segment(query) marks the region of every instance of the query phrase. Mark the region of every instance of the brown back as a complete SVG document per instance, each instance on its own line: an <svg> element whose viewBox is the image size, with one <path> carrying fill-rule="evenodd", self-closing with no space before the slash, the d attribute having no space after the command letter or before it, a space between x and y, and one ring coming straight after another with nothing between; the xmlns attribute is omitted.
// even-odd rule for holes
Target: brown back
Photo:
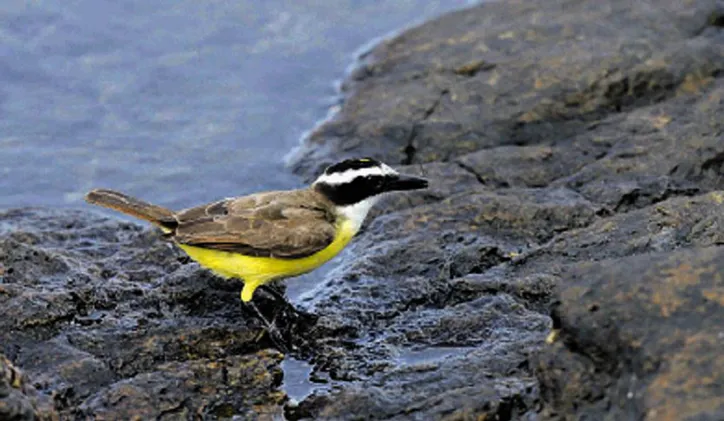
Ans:
<svg viewBox="0 0 724 421"><path fill-rule="evenodd" d="M175 216L178 224L171 236L178 243L213 249L240 253L246 255L260 257L299 258L311 255L325 248L333 241L335 234L335 217L332 204L320 194L310 189L303 189L290 191L259 193L244 197L227 199L178 212Z"/></svg>

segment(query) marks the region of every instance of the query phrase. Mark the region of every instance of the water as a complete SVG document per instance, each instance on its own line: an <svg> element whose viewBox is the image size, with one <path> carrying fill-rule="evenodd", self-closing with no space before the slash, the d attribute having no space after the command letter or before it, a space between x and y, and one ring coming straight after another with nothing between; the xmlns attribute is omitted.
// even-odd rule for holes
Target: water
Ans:
<svg viewBox="0 0 724 421"><path fill-rule="evenodd" d="M284 379L282 385L282 389L292 401L297 403L302 401L314 392L323 392L333 387L329 384L312 382L310 378L313 368L309 363L289 357L288 357L281 363L281 367L284 372ZM404 367L429 364L437 361L462 355L466 352L474 349L469 347L430 347L422 349L400 349L397 359L398 367Z"/></svg>
<svg viewBox="0 0 724 421"><path fill-rule="evenodd" d="M104 187L121 190L175 209L225 197L262 190L298 187L300 182L284 168L282 158L337 100L333 82L342 77L356 49L371 39L470 2L462 0L360 0L338 1L324 0L214 1L166 0L149 2L145 0L4 0L0 6L0 208L27 206L82 206L82 196L89 188Z"/></svg>
<svg viewBox="0 0 724 421"><path fill-rule="evenodd" d="M289 357L287 357L281 362L281 367L284 372L284 377L282 389L293 402L300 402L317 390L322 390L327 387L322 384L315 384L309 379L313 369L311 365L304 361Z"/></svg>

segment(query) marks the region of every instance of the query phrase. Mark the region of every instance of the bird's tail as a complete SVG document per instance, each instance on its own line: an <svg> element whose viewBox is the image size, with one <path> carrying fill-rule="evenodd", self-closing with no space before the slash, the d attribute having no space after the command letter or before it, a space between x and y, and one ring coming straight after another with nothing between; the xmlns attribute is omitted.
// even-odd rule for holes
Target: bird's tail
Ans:
<svg viewBox="0 0 724 421"><path fill-rule="evenodd" d="M116 191L104 189L95 189L86 194L85 198L87 202L108 208L148 221L158 226L165 232L170 232L174 230L178 223L173 212L169 209L148 203Z"/></svg>

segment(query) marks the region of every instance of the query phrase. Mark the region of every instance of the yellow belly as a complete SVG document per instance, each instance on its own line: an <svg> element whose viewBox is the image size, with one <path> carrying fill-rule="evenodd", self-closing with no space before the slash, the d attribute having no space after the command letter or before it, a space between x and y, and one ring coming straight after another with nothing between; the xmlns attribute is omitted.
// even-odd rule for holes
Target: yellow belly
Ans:
<svg viewBox="0 0 724 421"><path fill-rule="evenodd" d="M315 269L328 261L339 253L351 241L357 230L354 224L349 221L344 221L337 227L337 234L331 244L324 249L307 257L295 259L286 259L267 257L253 257L231 252L227 252L180 244L179 245L190 257L202 266L211 270L221 276L229 278L241 278L244 282L244 287L241 294L242 301L247 302L251 300L255 289L259 286L276 279L297 276Z"/></svg>

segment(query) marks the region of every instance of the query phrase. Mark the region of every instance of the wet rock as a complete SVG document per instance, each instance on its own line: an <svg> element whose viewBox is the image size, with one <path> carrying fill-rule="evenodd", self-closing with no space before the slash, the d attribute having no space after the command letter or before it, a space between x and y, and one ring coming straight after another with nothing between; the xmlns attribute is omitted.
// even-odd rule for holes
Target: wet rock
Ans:
<svg viewBox="0 0 724 421"><path fill-rule="evenodd" d="M230 418L235 415L245 419L266 418L281 414L281 405L286 397L278 389L282 374L279 366L282 356L275 352L259 352L259 353L216 360L198 359L191 361L160 364L155 371L141 374L115 383L102 392L92 395L80 405L80 414L91 417L129 419L136 417L161 420L205 418Z"/></svg>
<svg viewBox="0 0 724 421"><path fill-rule="evenodd" d="M724 8L719 0L663 1L656 6L622 1L498 1L444 16L381 43L366 54L342 87L345 99L338 113L313 131L291 160L292 169L309 180L325 165L346 156L371 155L420 174L430 167L456 173L431 173L434 194L418 192L391 200L371 220L340 266L302 304L321 315L319 323L303 332L300 344L316 367L312 377L329 385L296 406L286 408L289 418L371 419L630 419L722 419L721 366L715 346L723 307L716 306L717 266L711 254L723 241L724 137L724 35L720 23ZM647 300L674 299L666 277L654 268L691 259L693 274L680 295L697 299L676 298L676 316L661 319L661 308L646 306ZM541 335L548 332L551 314L561 339L545 345ZM417 360L406 356L444 348L446 357ZM690 365L699 380L686 380L683 374ZM519 387L504 387L512 379Z"/></svg>
<svg viewBox="0 0 724 421"><path fill-rule="evenodd" d="M394 369L373 381L347 387L332 397L320 395L311 396L300 409L309 417L327 419L388 419L392 420L423 419L506 419L518 418L538 405L535 378L520 376L521 366L526 356L514 349L512 343L504 343L495 346L506 349L507 358L501 359L489 359L491 350L485 346L475 350L463 349L440 355L438 359L433 358L407 362L402 357Z"/></svg>
<svg viewBox="0 0 724 421"><path fill-rule="evenodd" d="M550 320L540 304L548 299L553 286L544 278L513 279L485 284L480 279L513 262L523 252L547 242L559 232L587 226L596 218L597 207L570 189L515 189L494 192L477 183L467 194L452 195L446 199L383 214L371 221L363 234L349 250L350 259L305 299L301 305L321 316L318 323L301 332L299 346L308 353L315 366L313 376L322 381L348 384L330 392L315 395L287 414L288 418L304 417L337 419L359 413L361 417L400 419L436 419L455 414L464 417L522 414L534 411L540 404L534 375L527 367L529 356L538 348L550 328ZM443 349L443 358L413 357Z"/></svg>
<svg viewBox="0 0 724 421"><path fill-rule="evenodd" d="M15 364L23 369L39 392L52 397L52 404L63 418L97 415L107 419L130 419L132 415L163 419L186 417L228 418L234 415L262 417L280 410L283 398L278 389L281 378L279 353L261 351L273 346L258 321L248 318L239 299L240 283L216 278L189 261L155 232L142 229L139 225L115 221L86 212L21 209L0 213L0 260L3 270L0 280L0 341L2 352ZM7 402L14 411L29 411L34 408L14 394ZM258 301L263 311L272 302L262 299Z"/></svg>

